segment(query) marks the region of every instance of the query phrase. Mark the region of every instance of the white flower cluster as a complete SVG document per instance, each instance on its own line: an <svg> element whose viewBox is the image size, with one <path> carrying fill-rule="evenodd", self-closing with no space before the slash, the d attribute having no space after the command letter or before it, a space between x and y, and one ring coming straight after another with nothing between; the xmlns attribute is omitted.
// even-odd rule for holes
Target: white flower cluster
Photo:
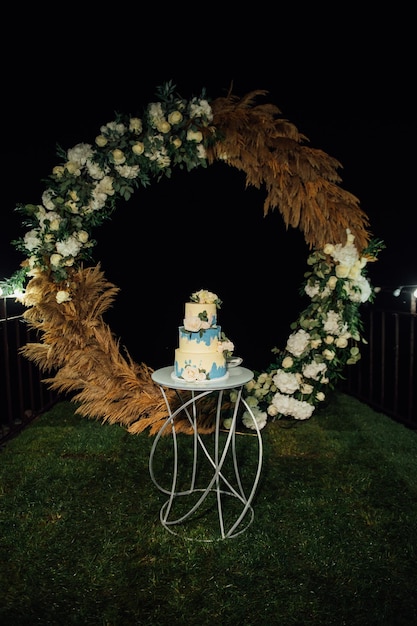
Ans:
<svg viewBox="0 0 417 626"><path fill-rule="evenodd" d="M221 307L222 302L218 296L218 295L210 291L203 289L199 290L199 291L192 293L190 297L190 301L201 304L215 304L218 309Z"/></svg>
<svg viewBox="0 0 417 626"><path fill-rule="evenodd" d="M69 268L74 268L82 261L91 259L91 250L95 242L91 237L93 228L101 224L112 212L119 197L128 200L137 186L148 184L151 176L171 175L171 167L178 164L189 169L206 164L206 157L204 129L209 127L213 117L209 102L204 97L192 98L189 102L175 95L175 86L168 82L159 89L160 102L149 103L142 118L117 115L115 120L102 125L93 145L88 143L79 143L65 152L61 150L62 163L54 167L48 181L48 188L43 192L41 204L17 207L25 216L25 220L30 226L28 231L17 243L17 247L27 255L28 274L32 275L38 271L50 271L59 291L63 282L68 283ZM58 300L65 303L61 295Z"/></svg>
<svg viewBox="0 0 417 626"><path fill-rule="evenodd" d="M275 350L279 355L277 363L270 366L269 370L260 374L245 386L245 397L252 410L265 412L269 418L274 419L284 416L302 420L310 418L318 404L326 399L325 388L339 378L345 365L356 363L361 356L357 343L362 341L359 305L372 297L372 288L364 273L368 258L365 254L360 256L354 244L354 238L348 228L345 244L328 244L321 250L314 251L308 259L313 271L306 274L305 292L311 299L311 304L300 316L282 352Z"/></svg>
<svg viewBox="0 0 417 626"><path fill-rule="evenodd" d="M197 382L206 380L207 378L206 372L203 370L201 370L194 366L186 366L182 373L182 378L187 382Z"/></svg>

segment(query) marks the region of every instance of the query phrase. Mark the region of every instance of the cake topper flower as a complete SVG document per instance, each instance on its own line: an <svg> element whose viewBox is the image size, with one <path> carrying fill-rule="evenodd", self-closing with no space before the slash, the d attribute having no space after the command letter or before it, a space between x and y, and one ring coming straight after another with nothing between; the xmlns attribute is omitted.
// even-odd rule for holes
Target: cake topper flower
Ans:
<svg viewBox="0 0 417 626"><path fill-rule="evenodd" d="M221 308L222 302L218 296L214 293L204 289L199 290L190 295L190 301L193 302L203 304L215 304L218 310Z"/></svg>

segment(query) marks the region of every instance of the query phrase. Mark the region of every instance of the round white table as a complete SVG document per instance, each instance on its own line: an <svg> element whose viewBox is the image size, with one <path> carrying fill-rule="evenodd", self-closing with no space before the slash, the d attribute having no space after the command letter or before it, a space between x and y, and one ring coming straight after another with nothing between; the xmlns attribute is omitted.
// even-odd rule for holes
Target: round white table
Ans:
<svg viewBox="0 0 417 626"><path fill-rule="evenodd" d="M242 394L244 385L253 379L253 372L243 367L230 367L226 378L211 381L187 382L173 377L173 366L168 366L152 373L152 380L159 385L167 407L168 415L167 419L155 437L150 453L149 468L151 479L158 489L169 496L160 511L160 520L163 526L174 535L181 534L173 528L186 522L191 522L194 513L202 513L202 505L210 496L216 499L220 533L213 538L202 538L181 533L182 538L199 541L210 541L236 537L245 531L254 520L254 512L251 504L258 486L262 465L263 448L261 434L253 413ZM254 475L250 479L250 484L244 487L239 464L236 442L236 424L240 409L247 410L253 421L253 436L246 438L247 443L255 438L257 443L257 460ZM184 411L191 427L192 434L182 436L191 440L193 446L192 457L192 465L187 472L185 487L180 481L184 480L179 466L178 441L180 433L175 432L175 418ZM171 426L172 444L171 462L173 468L164 474L171 477L169 486L163 486L156 477L155 466L157 448L168 426ZM198 402L211 394L217 394L215 425L214 432L210 435L202 435L198 429ZM223 420L222 409L224 391L235 389L236 400L232 406L230 429L221 437ZM211 473L207 484L200 486L198 479L200 460L207 462ZM225 522L225 496L234 498L234 505L232 521ZM174 389L180 402L179 407L172 409L165 389ZM175 513L175 505L180 497L183 502L191 496L190 503L180 514ZM164 455L163 462L168 462Z"/></svg>

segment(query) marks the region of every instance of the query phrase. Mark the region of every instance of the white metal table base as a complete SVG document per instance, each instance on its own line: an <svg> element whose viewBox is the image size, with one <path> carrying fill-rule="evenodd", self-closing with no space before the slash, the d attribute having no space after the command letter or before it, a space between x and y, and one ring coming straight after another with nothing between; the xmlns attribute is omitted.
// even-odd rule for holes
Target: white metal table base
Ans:
<svg viewBox="0 0 417 626"><path fill-rule="evenodd" d="M155 437L151 450L149 461L149 468L151 479L158 489L169 496L160 510L160 522L171 533L190 540L211 542L216 539L201 539L185 536L175 530L176 526L189 520L194 513L199 510L210 495L214 494L216 499L220 531L219 539L234 538L244 532L254 520L254 511L251 505L259 482L262 465L263 446L260 431L252 411L242 396L243 386L241 379L246 381L252 378L250 370L243 368L235 368L243 371L241 376L237 371L230 381L207 388L191 388L186 384L172 385L166 378L166 371L173 368L163 368L152 375L154 381L158 382L168 410L168 418ZM258 445L258 457L255 475L248 496L245 492L239 468L236 446L236 425L239 409L242 404L252 417ZM193 456L191 474L186 488L180 491L179 482L178 435L175 428L175 419L183 410L192 428ZM160 484L155 475L154 466L155 454L160 440L168 426L171 426L172 440L172 460L173 464L171 486L167 488ZM216 416L214 435L214 452L210 452L202 436L198 431L198 401L212 393L217 393ZM224 390L234 388L238 394L233 409L232 422L222 449L220 443L220 434L222 422L222 407ZM222 496L234 497L242 506L237 518L226 528ZM199 457L201 451L212 467L212 476L205 488L198 487L196 481ZM174 506L177 498L189 496L196 493L197 501L184 513L176 517ZM175 389L182 403L173 413L165 391L166 387ZM228 455L232 461L234 486L227 476L224 465ZM179 391L191 391L191 397L183 402ZM157 372L163 372L162 380Z"/></svg>

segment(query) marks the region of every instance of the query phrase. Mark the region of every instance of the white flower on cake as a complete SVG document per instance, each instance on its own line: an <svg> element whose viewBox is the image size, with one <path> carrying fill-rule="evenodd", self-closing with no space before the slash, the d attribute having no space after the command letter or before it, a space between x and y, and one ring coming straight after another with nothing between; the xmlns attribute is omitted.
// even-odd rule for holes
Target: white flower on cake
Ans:
<svg viewBox="0 0 417 626"><path fill-rule="evenodd" d="M218 352L223 352L226 359L226 360L231 358L235 347L233 342L229 340L226 336L224 332L221 332L220 340L217 347Z"/></svg>
<svg viewBox="0 0 417 626"><path fill-rule="evenodd" d="M190 295L190 301L195 302L201 304L215 304L218 309L221 307L222 302L216 294L207 290L202 289Z"/></svg>
<svg viewBox="0 0 417 626"><path fill-rule="evenodd" d="M192 366L186 366L183 371L182 378L187 382L195 382L207 380L207 376L205 371L200 370L196 367Z"/></svg>
<svg viewBox="0 0 417 626"><path fill-rule="evenodd" d="M183 322L185 330L192 332L198 332L198 331L210 328L210 324L207 320L203 320L200 316L188 316L190 317L184 318Z"/></svg>

